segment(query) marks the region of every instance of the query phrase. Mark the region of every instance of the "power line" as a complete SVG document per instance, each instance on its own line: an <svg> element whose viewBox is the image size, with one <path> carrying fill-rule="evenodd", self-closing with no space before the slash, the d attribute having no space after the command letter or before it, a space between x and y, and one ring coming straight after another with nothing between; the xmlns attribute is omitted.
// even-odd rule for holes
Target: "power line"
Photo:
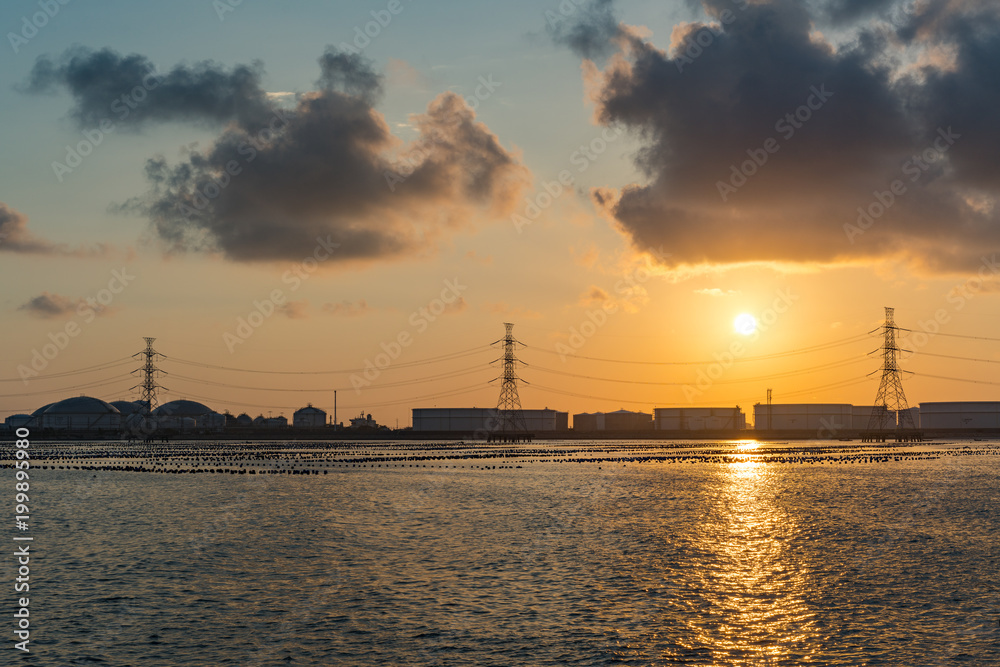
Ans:
<svg viewBox="0 0 1000 667"><path fill-rule="evenodd" d="M101 387L131 379L129 376L120 376L116 378L92 381L93 382L57 389L50 389L31 392L20 392L12 394L0 394L0 398L5 398L31 396L45 395L60 392L67 392Z"/></svg>
<svg viewBox="0 0 1000 667"><path fill-rule="evenodd" d="M764 381L776 378L787 377L854 364L869 361L863 358L851 358L835 362L831 362L812 367L763 376L721 381L713 381L713 384L738 384L742 383ZM585 375L551 369L532 364L531 369L565 376L600 381L639 385L666 386L687 386L693 384L692 382L668 382L610 378Z"/></svg>
<svg viewBox="0 0 1000 667"><path fill-rule="evenodd" d="M556 351L543 348L533 348L534 350L570 359L580 359L612 363L643 365L709 365L718 363L717 359L698 361L659 361L614 359L571 354L563 354ZM734 361L756 361L767 360L826 350L867 339L869 334L860 334L848 338L799 349L765 355L749 356L741 357Z"/></svg>
<svg viewBox="0 0 1000 667"><path fill-rule="evenodd" d="M900 329L913 333L925 333L930 336L942 336L976 340L981 340L995 342L1000 342L1000 338L978 336L974 336L941 332L940 331L935 333L916 331L909 329Z"/></svg>
<svg viewBox="0 0 1000 667"><path fill-rule="evenodd" d="M942 376L922 373L918 373L914 372L913 375L923 377L945 380L970 383L991 385L1000 386L1000 382L996 382L981 380L977 380Z"/></svg>
<svg viewBox="0 0 1000 667"><path fill-rule="evenodd" d="M485 383L481 383L451 390L393 401L378 403L366 403L356 406L347 406L347 410L363 406L367 408L383 407L393 405L411 403L462 394L466 394L471 391L480 390L490 388ZM218 404L274 410L296 410L303 406L284 406L264 405L218 398L171 390L166 393L183 398L192 398Z"/></svg>
<svg viewBox="0 0 1000 667"><path fill-rule="evenodd" d="M330 393L336 391L350 391L354 387L347 386L312 388L296 388L262 387L224 383L181 375L174 373L171 378L224 388L257 391ZM486 369L482 367L469 369L414 379L385 383L373 384L365 387L365 391L420 384L469 375L476 373L483 373Z"/></svg>
<svg viewBox="0 0 1000 667"><path fill-rule="evenodd" d="M911 352L914 354L952 359L958 360L998 364L1000 360L984 359L972 358L959 356L931 353L918 350Z"/></svg>
<svg viewBox="0 0 1000 667"><path fill-rule="evenodd" d="M229 367L182 359L176 357L168 356L168 360L183 364L226 371L265 374L296 375L315 375L356 373L363 372L370 369L364 367L360 368L337 369L310 371L297 371L265 370ZM473 355L491 348L481 345L461 351L410 362L392 362L384 368L375 368L380 371L413 367L444 361L448 361Z"/></svg>
<svg viewBox="0 0 1000 667"><path fill-rule="evenodd" d="M30 378L30 381L36 381L60 378L102 370L107 370L114 367L122 366L127 364L131 365L133 361L131 356L115 360L76 370L34 376ZM0 382L24 382L26 378L0 378Z"/></svg>

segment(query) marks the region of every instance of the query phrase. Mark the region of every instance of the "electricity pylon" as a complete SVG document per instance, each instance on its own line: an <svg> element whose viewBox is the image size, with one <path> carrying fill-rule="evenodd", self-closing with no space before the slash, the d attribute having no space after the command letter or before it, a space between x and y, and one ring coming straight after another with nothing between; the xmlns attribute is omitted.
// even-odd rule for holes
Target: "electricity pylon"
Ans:
<svg viewBox="0 0 1000 667"><path fill-rule="evenodd" d="M515 442L530 439L518 395L516 367L518 362L515 352L516 345L524 345L514 337L512 331L514 324L505 322L506 333L504 338L493 343L495 345L502 343L504 352L502 359L503 368L501 388L495 415L488 440Z"/></svg>
<svg viewBox="0 0 1000 667"><path fill-rule="evenodd" d="M894 308L885 307L885 321L883 325L883 363L881 380L867 428L870 436L883 440L890 426L895 433L897 441L912 439L916 436L916 428L906 400L901 380L902 372L897 363L899 348L897 344L897 333L899 329L894 322Z"/></svg>

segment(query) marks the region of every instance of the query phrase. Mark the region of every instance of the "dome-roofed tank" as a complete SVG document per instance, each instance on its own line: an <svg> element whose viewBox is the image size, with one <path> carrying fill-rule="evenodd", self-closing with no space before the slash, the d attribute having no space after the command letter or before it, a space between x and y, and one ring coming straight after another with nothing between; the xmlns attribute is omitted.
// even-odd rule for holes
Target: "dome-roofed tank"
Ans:
<svg viewBox="0 0 1000 667"><path fill-rule="evenodd" d="M101 399L85 396L76 396L53 403L38 412L36 417L41 428L99 430L118 429L121 425L121 414L117 408Z"/></svg>
<svg viewBox="0 0 1000 667"><path fill-rule="evenodd" d="M215 411L199 402L183 399L178 399L161 405L154 410L152 414L158 416L187 417L196 417L212 413Z"/></svg>

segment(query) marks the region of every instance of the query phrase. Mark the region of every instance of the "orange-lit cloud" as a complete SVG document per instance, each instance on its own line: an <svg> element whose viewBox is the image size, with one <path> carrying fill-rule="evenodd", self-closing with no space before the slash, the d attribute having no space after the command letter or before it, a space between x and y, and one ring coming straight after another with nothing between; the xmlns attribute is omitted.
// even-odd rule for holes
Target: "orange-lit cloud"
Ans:
<svg viewBox="0 0 1000 667"><path fill-rule="evenodd" d="M118 309L98 304L92 299L88 301L80 298L73 298L45 291L41 294L30 299L18 307L18 310L37 318L46 319L65 318L78 313L81 308L96 315L106 315L113 314Z"/></svg>
<svg viewBox="0 0 1000 667"><path fill-rule="evenodd" d="M71 256L80 257L103 257L109 255L113 250L112 246L105 244L98 244L89 248L74 248L64 244L58 244L37 236L27 229L27 217L0 201L0 252L6 252L26 254Z"/></svg>

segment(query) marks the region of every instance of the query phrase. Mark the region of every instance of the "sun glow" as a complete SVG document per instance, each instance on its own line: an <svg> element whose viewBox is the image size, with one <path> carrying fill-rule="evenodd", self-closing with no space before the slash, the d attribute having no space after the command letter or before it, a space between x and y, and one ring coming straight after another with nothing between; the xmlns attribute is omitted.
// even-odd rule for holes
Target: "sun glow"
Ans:
<svg viewBox="0 0 1000 667"><path fill-rule="evenodd" d="M735 318L734 323L735 330L740 334L749 336L757 330L757 321L753 316L747 313L742 313Z"/></svg>

